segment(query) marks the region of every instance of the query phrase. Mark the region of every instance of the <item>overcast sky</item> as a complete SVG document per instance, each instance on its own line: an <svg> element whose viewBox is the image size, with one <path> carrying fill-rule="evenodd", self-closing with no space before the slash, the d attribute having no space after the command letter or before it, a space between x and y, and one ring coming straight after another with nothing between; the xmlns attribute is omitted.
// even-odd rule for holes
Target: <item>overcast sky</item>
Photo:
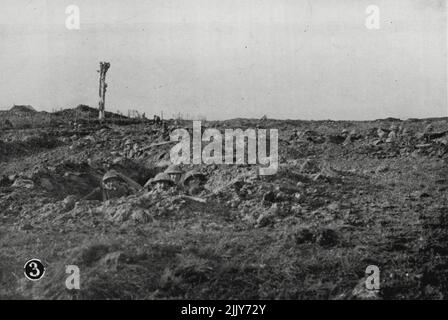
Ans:
<svg viewBox="0 0 448 320"><path fill-rule="evenodd" d="M96 107L98 102L98 66L101 59L112 63L107 77L108 89L105 109L118 110L136 109L149 115L163 111L167 117L179 112L205 116L209 119L267 116L273 118L308 119L373 119L391 116L401 118L439 116L447 116L447 20L445 0L219 0L1 0L0 23L0 108L7 108L14 104L30 104L40 111L86 104ZM65 8L73 3L81 9L81 29L69 31L65 26ZM369 30L365 27L366 7L373 4L380 8L380 30Z"/></svg>

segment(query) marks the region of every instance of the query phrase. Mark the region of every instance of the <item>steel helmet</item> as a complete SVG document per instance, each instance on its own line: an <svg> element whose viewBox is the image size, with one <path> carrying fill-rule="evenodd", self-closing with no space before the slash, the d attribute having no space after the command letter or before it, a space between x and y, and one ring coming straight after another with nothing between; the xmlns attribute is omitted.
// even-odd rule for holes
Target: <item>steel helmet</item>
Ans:
<svg viewBox="0 0 448 320"><path fill-rule="evenodd" d="M102 181L104 182L104 183L108 181L106 180L115 179L119 179L123 180L121 176L117 171L113 170L109 170L103 177Z"/></svg>
<svg viewBox="0 0 448 320"><path fill-rule="evenodd" d="M154 178L149 180L148 182L149 184L153 184L161 182L163 182L167 183L171 185L174 185L174 181L171 178L167 173L158 173Z"/></svg>
<svg viewBox="0 0 448 320"><path fill-rule="evenodd" d="M196 170L190 170L192 171L187 172L184 178L183 182L185 185L188 181L189 180L193 178L198 178L203 181L204 179L205 181L205 175L202 173Z"/></svg>
<svg viewBox="0 0 448 320"><path fill-rule="evenodd" d="M182 174L183 172L178 165L170 165L164 172L167 174Z"/></svg>

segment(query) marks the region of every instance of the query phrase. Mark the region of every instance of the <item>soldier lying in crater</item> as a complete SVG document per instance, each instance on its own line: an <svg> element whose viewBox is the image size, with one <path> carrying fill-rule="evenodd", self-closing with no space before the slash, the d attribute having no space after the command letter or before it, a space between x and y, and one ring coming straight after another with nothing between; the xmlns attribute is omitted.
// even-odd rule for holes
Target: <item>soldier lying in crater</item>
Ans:
<svg viewBox="0 0 448 320"><path fill-rule="evenodd" d="M147 191L154 190L166 190L176 185L175 184L175 183L171 178L165 171L164 173L160 173L158 174L153 178L149 179L145 185L144 184L144 189L149 190Z"/></svg>
<svg viewBox="0 0 448 320"><path fill-rule="evenodd" d="M94 190L82 199L87 200L101 200L105 201L110 199L119 198L124 196L128 196L137 192L141 189L141 185L135 181L128 177L114 170L109 170L103 177L100 187L94 189Z"/></svg>
<svg viewBox="0 0 448 320"><path fill-rule="evenodd" d="M136 182L128 177L114 170L109 170L104 176L102 182L103 199L110 199L117 198L130 195L137 192L141 189L141 185Z"/></svg>
<svg viewBox="0 0 448 320"><path fill-rule="evenodd" d="M168 174L170 178L174 183L178 184L180 181L182 177L183 172L178 165L171 165L163 172L167 174Z"/></svg>
<svg viewBox="0 0 448 320"><path fill-rule="evenodd" d="M185 174L185 176L183 180L183 185L186 192L192 195L196 195L204 190L204 185L206 181L206 179L205 175L200 172L196 170L191 170Z"/></svg>

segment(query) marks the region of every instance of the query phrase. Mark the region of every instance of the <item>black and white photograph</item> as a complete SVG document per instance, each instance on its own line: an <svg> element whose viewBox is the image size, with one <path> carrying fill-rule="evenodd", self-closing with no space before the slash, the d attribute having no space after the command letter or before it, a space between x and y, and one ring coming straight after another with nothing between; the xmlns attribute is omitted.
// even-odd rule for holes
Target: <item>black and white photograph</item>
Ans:
<svg viewBox="0 0 448 320"><path fill-rule="evenodd" d="M177 301L169 310L176 319L237 318L249 315L255 320L274 313L270 301L337 300L448 300L448 2L444 0L0 0L0 300L120 300Z"/></svg>

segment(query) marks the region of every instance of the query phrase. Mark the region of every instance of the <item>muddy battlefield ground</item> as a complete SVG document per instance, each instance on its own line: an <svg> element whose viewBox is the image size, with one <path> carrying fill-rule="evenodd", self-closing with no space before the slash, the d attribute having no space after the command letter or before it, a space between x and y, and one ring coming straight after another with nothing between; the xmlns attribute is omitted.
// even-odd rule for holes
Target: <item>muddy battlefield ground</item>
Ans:
<svg viewBox="0 0 448 320"><path fill-rule="evenodd" d="M448 119L405 120L387 119L366 122L328 121L235 120L202 123L203 127L228 128L274 128L279 130L279 169L277 175L260 177L254 165L209 165L183 166L182 170L198 169L206 176L205 188L193 194L180 187L151 190L143 187L147 180L166 169L169 163L169 132L178 127L191 128L191 122L169 120L166 127L148 122L141 123L49 123L21 127L9 122L0 132L0 299L411 299L448 299L448 131ZM139 183L143 189L125 196L108 199L92 196L92 191L100 188L103 175L112 169ZM28 281L23 274L24 263L31 258L39 258L47 266L45 275L39 282ZM81 274L81 290L68 290L65 285L67 264L79 266ZM380 268L380 291L365 290L366 269L371 264Z"/></svg>

